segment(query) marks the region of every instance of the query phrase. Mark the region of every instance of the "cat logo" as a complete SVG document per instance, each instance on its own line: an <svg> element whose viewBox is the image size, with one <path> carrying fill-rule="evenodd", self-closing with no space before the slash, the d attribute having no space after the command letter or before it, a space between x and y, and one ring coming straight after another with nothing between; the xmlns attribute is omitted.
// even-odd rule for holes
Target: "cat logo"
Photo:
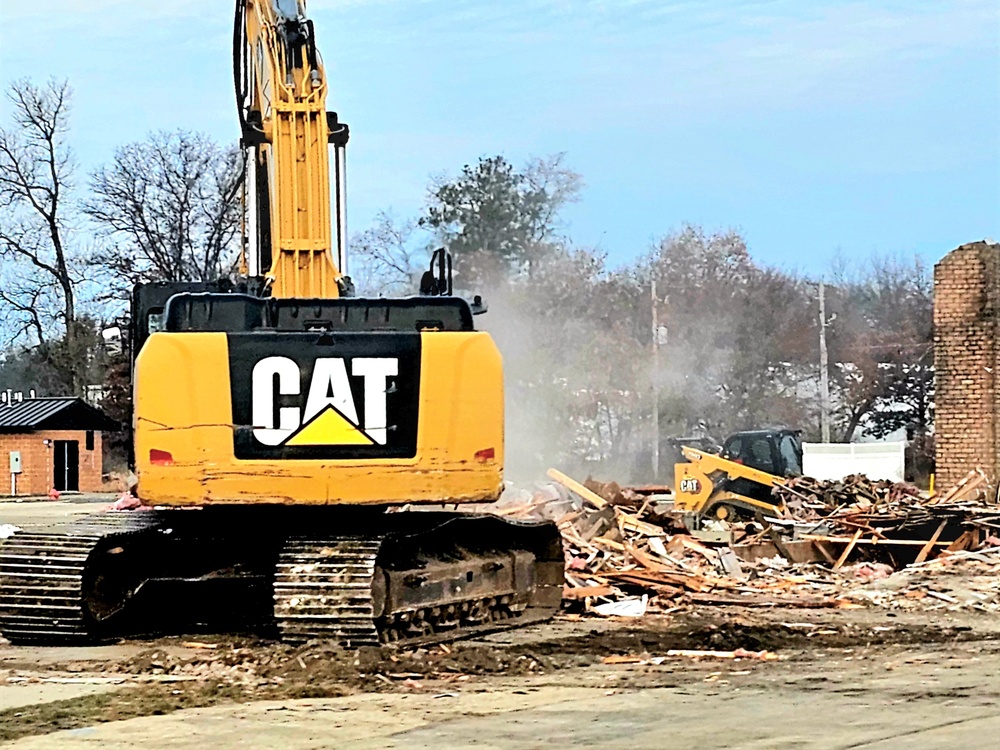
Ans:
<svg viewBox="0 0 1000 750"><path fill-rule="evenodd" d="M295 360L282 356L269 356L257 362L252 369L252 410L253 438L263 446L298 448L333 447L374 447L387 445L389 430L387 408L390 379L399 375L399 359L389 357L319 358L314 361L307 392L303 394L303 374ZM351 383L351 376L362 385L363 394L361 400L363 419L359 418L358 404Z"/></svg>

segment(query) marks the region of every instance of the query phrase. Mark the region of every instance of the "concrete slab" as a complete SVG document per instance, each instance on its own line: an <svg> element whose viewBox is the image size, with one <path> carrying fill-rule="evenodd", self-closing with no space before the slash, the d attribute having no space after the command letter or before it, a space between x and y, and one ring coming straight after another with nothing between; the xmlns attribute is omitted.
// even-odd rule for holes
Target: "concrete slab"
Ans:
<svg viewBox="0 0 1000 750"><path fill-rule="evenodd" d="M98 512L115 501L115 495L101 495L85 502L73 502L44 500L32 501L18 501L10 500L0 503L0 524L12 524L18 526L59 522L78 515Z"/></svg>
<svg viewBox="0 0 1000 750"><path fill-rule="evenodd" d="M0 711L3 711L56 701L74 699L115 690L121 689L121 685L110 682L98 684L59 684L47 683L0 685Z"/></svg>
<svg viewBox="0 0 1000 750"><path fill-rule="evenodd" d="M509 685L478 693L364 695L338 699L262 703L194 710L23 739L9 745L20 750L121 750L148 746L168 750L209 747L248 750L316 750L320 748L430 750L473 748L480 750L534 750L538 748L616 748L636 750L676 747L768 749L899 748L903 750L942 747L981 750L995 747L995 736L1000 730L1000 710L988 700L964 702L936 712L920 699L897 703L880 700L862 690L773 690L758 686L743 690L703 685L623 691L539 684L517 688Z"/></svg>

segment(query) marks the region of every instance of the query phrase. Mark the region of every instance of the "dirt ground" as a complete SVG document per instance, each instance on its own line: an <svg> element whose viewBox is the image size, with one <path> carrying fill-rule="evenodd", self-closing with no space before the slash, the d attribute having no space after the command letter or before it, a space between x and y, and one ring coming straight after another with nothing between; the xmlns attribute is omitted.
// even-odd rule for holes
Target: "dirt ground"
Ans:
<svg viewBox="0 0 1000 750"><path fill-rule="evenodd" d="M244 637L192 635L85 648L20 648L0 644L0 740L18 748L327 748L531 748L554 747L647 748L993 748L1000 728L1000 624L987 614L933 615L876 610L743 609L706 607L636 620L613 620L562 616L547 624L430 649L344 651L313 643L298 648ZM33 517L94 510L81 503L1 504L0 523L23 523ZM730 651L741 648L755 653L735 660L669 654L678 649Z"/></svg>

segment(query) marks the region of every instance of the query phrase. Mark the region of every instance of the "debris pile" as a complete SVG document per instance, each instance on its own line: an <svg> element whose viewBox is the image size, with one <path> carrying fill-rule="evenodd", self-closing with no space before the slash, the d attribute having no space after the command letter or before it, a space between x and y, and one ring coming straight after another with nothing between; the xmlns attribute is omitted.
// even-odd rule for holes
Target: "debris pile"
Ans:
<svg viewBox="0 0 1000 750"><path fill-rule="evenodd" d="M793 539L811 542L817 553L838 568L856 551L865 559L887 563L896 568L934 558L941 551L954 552L979 548L990 535L989 530L999 517L1000 510L984 474L978 470L972 472L958 485L942 496L928 497L911 485L884 481L874 482L859 474L836 482L820 482L807 478L796 478L774 488L774 493L783 503L790 522Z"/></svg>
<svg viewBox="0 0 1000 750"><path fill-rule="evenodd" d="M485 646L439 644L435 646L394 651L371 647L344 649L334 644L314 641L297 646L270 643L264 644L252 640L223 642L200 642L160 643L124 660L105 663L104 674L115 673L119 682L132 675L140 682L176 683L206 681L222 686L241 686L244 690L256 692L257 696L310 697L345 694L360 686L377 690L419 686L418 681L428 680L438 683L462 683L476 676L493 674L524 675L542 673L554 668L552 660L543 654L534 653L530 648L503 650Z"/></svg>
<svg viewBox="0 0 1000 750"><path fill-rule="evenodd" d="M774 487L772 492L796 518L804 521L827 515L839 508L852 505L867 505L881 507L911 503L919 499L920 491L912 485L884 480L873 481L862 475L851 475L841 480L833 481L820 481L807 477L796 477Z"/></svg>
<svg viewBox="0 0 1000 750"><path fill-rule="evenodd" d="M566 604L605 616L639 617L646 612L671 612L685 607L710 605L824 607L950 608L1000 612L1000 540L992 535L1000 529L1000 507L984 474L978 470L942 496L928 497L912 486L854 476L832 483L798 477L775 490L785 507L783 516L744 523L707 522L715 535L690 533L644 491L588 481L586 486L554 470L548 474L555 482L505 497L497 511L507 516L542 518L556 521L562 533L566 558Z"/></svg>
<svg viewBox="0 0 1000 750"><path fill-rule="evenodd" d="M897 610L913 610L978 611L992 613L1000 612L1000 547L995 546L977 551L966 551L938 557L934 560L909 566L848 592L847 596L854 601Z"/></svg>

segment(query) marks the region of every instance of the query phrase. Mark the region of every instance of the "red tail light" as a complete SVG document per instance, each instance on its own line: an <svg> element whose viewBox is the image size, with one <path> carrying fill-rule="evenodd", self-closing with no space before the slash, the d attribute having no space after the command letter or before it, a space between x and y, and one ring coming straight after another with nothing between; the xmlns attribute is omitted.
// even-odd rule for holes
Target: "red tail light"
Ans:
<svg viewBox="0 0 1000 750"><path fill-rule="evenodd" d="M150 463L159 466L169 466L173 465L173 455L169 452L157 449L150 449L149 454Z"/></svg>
<svg viewBox="0 0 1000 750"><path fill-rule="evenodd" d="M474 456L477 461L484 462L496 459L495 458L495 450L492 446L491 448L484 449L476 452Z"/></svg>

